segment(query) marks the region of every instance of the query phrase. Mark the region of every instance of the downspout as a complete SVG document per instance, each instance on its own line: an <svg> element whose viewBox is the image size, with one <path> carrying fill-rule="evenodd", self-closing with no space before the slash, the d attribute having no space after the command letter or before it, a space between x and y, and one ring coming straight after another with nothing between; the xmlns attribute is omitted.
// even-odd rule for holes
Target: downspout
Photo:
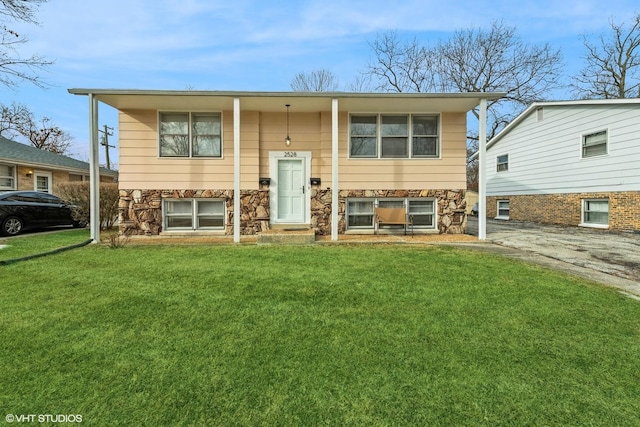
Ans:
<svg viewBox="0 0 640 427"><path fill-rule="evenodd" d="M331 241L338 241L338 228L339 224L338 205L339 182L338 175L338 99L334 98L332 101L332 154L332 193L331 202L332 206L331 211Z"/></svg>
<svg viewBox="0 0 640 427"><path fill-rule="evenodd" d="M100 198L99 189L100 185L99 164L98 115L98 101L93 93L89 93L89 135L90 149L89 153L90 177L90 237L94 243L100 243Z"/></svg>
<svg viewBox="0 0 640 427"><path fill-rule="evenodd" d="M234 213L233 220L234 238L233 236L234 243L240 243L241 212L240 193L240 98L234 98L233 117L233 127L234 135L233 139L234 147L234 195Z"/></svg>
<svg viewBox="0 0 640 427"><path fill-rule="evenodd" d="M478 191L479 195L478 208L478 236L479 240L486 240L486 169L486 144L487 112L487 99L480 99L479 124L479 148L478 152L479 166L479 174Z"/></svg>

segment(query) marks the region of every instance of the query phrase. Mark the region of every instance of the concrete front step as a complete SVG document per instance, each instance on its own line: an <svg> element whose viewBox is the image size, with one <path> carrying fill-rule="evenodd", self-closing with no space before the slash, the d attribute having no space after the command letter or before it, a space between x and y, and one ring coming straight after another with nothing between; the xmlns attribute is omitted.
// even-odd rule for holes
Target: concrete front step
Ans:
<svg viewBox="0 0 640 427"><path fill-rule="evenodd" d="M299 225L297 226L291 226L288 228L284 228L272 229L259 233L257 237L257 244L310 244L315 242L315 231L311 228L304 228Z"/></svg>

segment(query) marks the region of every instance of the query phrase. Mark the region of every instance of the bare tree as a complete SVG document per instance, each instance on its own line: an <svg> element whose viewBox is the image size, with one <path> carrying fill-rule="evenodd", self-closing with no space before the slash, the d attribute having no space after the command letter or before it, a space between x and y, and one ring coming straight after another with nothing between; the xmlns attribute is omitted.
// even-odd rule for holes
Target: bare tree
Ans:
<svg viewBox="0 0 640 427"><path fill-rule="evenodd" d="M602 99L633 98L640 97L640 13L633 18L633 22L629 28L623 24L616 24L610 19L611 33L607 35L600 35L598 43L592 43L583 37L585 47L587 52L584 58L586 65L574 79L575 83L571 85L577 97L585 99Z"/></svg>
<svg viewBox="0 0 640 427"><path fill-rule="evenodd" d="M65 154L71 146L73 140L72 136L65 131L51 124L50 118L44 117L38 121L32 120L18 128L18 132L28 140L35 147L44 150L59 154Z"/></svg>
<svg viewBox="0 0 640 427"><path fill-rule="evenodd" d="M501 22L494 22L489 30L473 28L456 31L451 39L426 46L420 45L416 39L404 43L395 32L379 34L374 42L370 44L374 52L375 59L369 64L367 72L377 83L376 90L385 91L412 92L506 92L506 97L488 103L487 120L487 137L492 138L531 102L541 100L555 88L562 70L562 53L558 50L554 50L547 44L539 46L527 44L516 34L515 28L506 26ZM478 139L477 130L472 130L468 136L468 151L475 152ZM470 173L478 169L472 163ZM480 112L473 110L477 119Z"/></svg>
<svg viewBox="0 0 640 427"><path fill-rule="evenodd" d="M386 92L430 92L435 91L436 84L434 79L435 73L433 66L435 55L434 49L419 45L416 39L409 42L402 42L397 33L392 31L378 34L373 42L369 43L376 58L370 63L366 72L376 82L375 90Z"/></svg>
<svg viewBox="0 0 640 427"><path fill-rule="evenodd" d="M562 56L560 50L554 50L547 44L540 46L530 45L524 42L517 35L514 27L505 26L502 22L494 22L489 30L472 28L456 31L450 40L423 47L415 40L403 44L395 32L380 34L371 45L376 59L368 66L368 72L378 83L377 90L404 92L505 92L506 96L489 104L490 112L488 133L491 137L528 105L534 101L542 99L555 88L562 69Z"/></svg>
<svg viewBox="0 0 640 427"><path fill-rule="evenodd" d="M65 154L72 145L73 139L71 135L57 126L53 125L48 117L44 117L39 119L35 119L32 112L25 105L14 103L10 106L0 105L0 135L12 139L19 135L28 141L34 147L59 154Z"/></svg>
<svg viewBox="0 0 640 427"><path fill-rule="evenodd" d="M361 73L354 78L354 80L347 85L346 90L353 92L374 92L371 82L371 76L363 73Z"/></svg>
<svg viewBox="0 0 640 427"><path fill-rule="evenodd" d="M15 137L18 134L17 129L26 125L28 122L34 120L31 111L23 104L12 103L11 106L8 106L0 104L0 135L10 139Z"/></svg>
<svg viewBox="0 0 640 427"><path fill-rule="evenodd" d="M293 78L290 84L292 90L298 92L329 92L338 90L339 83L337 78L331 71L324 69L320 69L309 72L300 72Z"/></svg>
<svg viewBox="0 0 640 427"><path fill-rule="evenodd" d="M13 89L22 81L26 81L41 87L47 87L37 73L53 63L41 56L35 55L28 57L22 57L19 52L19 48L29 40L10 27L8 22L23 22L37 24L35 17L35 9L47 0L0 0L0 84Z"/></svg>

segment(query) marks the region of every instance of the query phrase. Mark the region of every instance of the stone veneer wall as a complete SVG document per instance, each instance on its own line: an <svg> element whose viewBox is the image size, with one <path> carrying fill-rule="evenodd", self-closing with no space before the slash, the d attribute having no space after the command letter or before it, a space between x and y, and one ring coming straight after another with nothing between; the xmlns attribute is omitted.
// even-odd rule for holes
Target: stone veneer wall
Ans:
<svg viewBox="0 0 640 427"><path fill-rule="evenodd" d="M121 234L130 235L158 235L162 230L162 200L168 198L174 199L187 198L209 198L225 200L227 218L225 218L226 227L225 234L233 234L234 203L232 190L121 190L119 202L119 230ZM251 235L269 228L269 190L256 190L254 191L241 191L241 235Z"/></svg>
<svg viewBox="0 0 640 427"><path fill-rule="evenodd" d="M233 234L234 203L233 202L233 190L120 190L119 205L119 229L121 234L130 235L158 235L162 230L162 200L168 198L174 199L187 198L209 198L225 200L227 216L225 220L226 226L225 234ZM465 190L340 190L339 195L339 233L344 233L346 226L346 198L437 198L438 233L463 233L466 222L465 210L466 206ZM269 190L261 190L241 191L241 235L251 235L269 229ZM331 235L331 190L311 189L311 227L316 230L316 234Z"/></svg>
<svg viewBox="0 0 640 427"><path fill-rule="evenodd" d="M636 192L612 192L561 194L527 195L509 196L495 196L487 197L487 218L494 218L497 214L497 200L509 200L510 219L514 220L563 225L577 226L581 223L582 199L609 199L609 229L617 231L640 231L640 191Z"/></svg>
<svg viewBox="0 0 640 427"><path fill-rule="evenodd" d="M459 234L464 233L466 222L465 208L466 210L465 190L341 190L338 197L339 203L339 226L338 233L344 233L346 229L346 198L435 198L437 202L437 231L442 234ZM312 190L311 197L311 205L312 227L316 229L316 234L325 235L331 235L331 190Z"/></svg>

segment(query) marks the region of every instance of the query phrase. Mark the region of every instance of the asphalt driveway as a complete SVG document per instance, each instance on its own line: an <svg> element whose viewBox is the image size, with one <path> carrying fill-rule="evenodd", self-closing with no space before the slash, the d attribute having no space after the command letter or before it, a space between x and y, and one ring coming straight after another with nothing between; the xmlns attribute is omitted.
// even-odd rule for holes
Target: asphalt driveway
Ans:
<svg viewBox="0 0 640 427"><path fill-rule="evenodd" d="M496 251L558 269L618 288L628 293L640 296L640 234L632 233L618 233L600 230L539 224L515 221L502 221L490 219L487 223L487 242L497 246ZM468 221L467 234L477 235L477 217L470 217Z"/></svg>

